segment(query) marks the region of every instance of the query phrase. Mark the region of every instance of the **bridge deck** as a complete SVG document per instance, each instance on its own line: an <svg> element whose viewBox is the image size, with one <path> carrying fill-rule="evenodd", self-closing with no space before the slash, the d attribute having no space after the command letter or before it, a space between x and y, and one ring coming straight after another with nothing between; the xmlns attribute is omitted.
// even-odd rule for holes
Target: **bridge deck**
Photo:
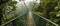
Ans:
<svg viewBox="0 0 60 26"><path fill-rule="evenodd" d="M29 14L29 18L27 19L26 26L34 26L34 22L32 17L32 13L30 11Z"/></svg>

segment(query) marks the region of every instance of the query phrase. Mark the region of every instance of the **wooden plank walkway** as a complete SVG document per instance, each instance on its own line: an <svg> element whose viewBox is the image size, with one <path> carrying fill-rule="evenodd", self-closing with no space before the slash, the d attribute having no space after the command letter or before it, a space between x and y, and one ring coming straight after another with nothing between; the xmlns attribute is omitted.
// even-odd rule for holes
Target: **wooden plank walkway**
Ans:
<svg viewBox="0 0 60 26"><path fill-rule="evenodd" d="M29 11L29 16L26 23L26 26L34 26L34 21L32 17L32 13L30 12Z"/></svg>

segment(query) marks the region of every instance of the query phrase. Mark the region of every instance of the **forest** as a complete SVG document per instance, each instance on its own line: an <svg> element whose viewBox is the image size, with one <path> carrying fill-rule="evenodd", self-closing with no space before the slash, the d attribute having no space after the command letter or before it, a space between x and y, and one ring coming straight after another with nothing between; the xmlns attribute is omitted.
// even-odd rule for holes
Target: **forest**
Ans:
<svg viewBox="0 0 60 26"><path fill-rule="evenodd" d="M31 26L29 25L33 26L30 24L31 25L26 24L29 16L29 11L33 12L31 13L33 21L34 21L34 26L60 26L60 0L39 0L39 1L37 4L36 1L38 1L38 0L32 1L30 1L26 0L28 1L22 0L17 1L19 0L0 0L0 26ZM24 1L25 1L25 2L24 3ZM28 22L29 22L29 21L28 20ZM52 21L52 22L51 23L51 21Z"/></svg>

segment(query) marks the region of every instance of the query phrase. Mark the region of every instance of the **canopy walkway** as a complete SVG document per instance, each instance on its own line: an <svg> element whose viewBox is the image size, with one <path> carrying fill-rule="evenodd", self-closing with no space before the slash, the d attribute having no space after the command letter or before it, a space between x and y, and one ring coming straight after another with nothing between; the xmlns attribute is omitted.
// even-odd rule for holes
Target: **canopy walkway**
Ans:
<svg viewBox="0 0 60 26"><path fill-rule="evenodd" d="M39 25L40 26L41 23L41 26L43 26L44 25L45 26L45 23L48 22L52 23L54 26L58 26L59 25L41 16L36 15L35 13L31 13L30 11L27 15L28 17L26 17L26 19L24 19L25 20L25 26L37 26L38 24L34 21L37 20L38 17L40 17L41 20L41 22ZM13 19L3 24L1 26L5 26L5 25L8 25L11 22L18 19L18 18L20 18L21 16L18 16L15 18L12 19ZM23 16L26 16L26 14L25 15L22 15L22 18ZM42 20L42 19L44 19ZM19 24L17 23L17 24ZM38 17L37 16L38 16ZM44 20L44 21L43 20ZM42 24L43 23L43 24Z"/></svg>
<svg viewBox="0 0 60 26"><path fill-rule="evenodd" d="M4 24L0 25L0 26L8 26L8 25L10 26L11 25L11 26L46 26L47 23L48 21L49 23L53 24L52 26L59 26L59 25L53 22L51 20L47 19L45 17L42 17L43 16L38 15L31 11L31 10L29 10L29 8L25 4L24 2L23 3L25 5L26 9L24 9L22 8L22 9L20 9L21 11L19 11L20 13L18 16L4 23ZM30 7L31 7L31 9L35 6L35 2L33 6L31 5ZM15 21L15 23L12 25L12 23L10 23ZM28 11L26 12L26 11ZM9 25L9 24L11 24ZM19 10L19 9L18 9ZM21 15L20 15L21 14ZM22 20L21 19L22 19Z"/></svg>

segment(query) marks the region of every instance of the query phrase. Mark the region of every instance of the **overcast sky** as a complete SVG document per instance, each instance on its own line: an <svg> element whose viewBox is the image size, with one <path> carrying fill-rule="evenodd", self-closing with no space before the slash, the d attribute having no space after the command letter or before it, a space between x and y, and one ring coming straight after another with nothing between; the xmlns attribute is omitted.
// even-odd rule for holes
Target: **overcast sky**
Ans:
<svg viewBox="0 0 60 26"><path fill-rule="evenodd" d="M28 3L29 2L34 1L39 2L40 0L35 1L37 0L25 0L24 2ZM15 1L20 2L19 0L15 0Z"/></svg>

